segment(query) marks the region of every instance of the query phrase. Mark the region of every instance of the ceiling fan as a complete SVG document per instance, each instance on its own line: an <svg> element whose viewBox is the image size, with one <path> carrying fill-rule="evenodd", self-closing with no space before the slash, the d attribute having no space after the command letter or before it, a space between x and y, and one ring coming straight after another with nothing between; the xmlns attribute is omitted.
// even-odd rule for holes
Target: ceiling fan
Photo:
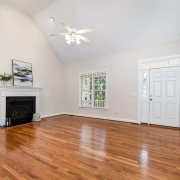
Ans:
<svg viewBox="0 0 180 180"><path fill-rule="evenodd" d="M83 36L79 35L81 34L90 32L94 31L90 28L81 30L78 30L74 28L70 28L67 24L63 23L60 23L69 31L66 33L52 34L49 36L65 36L66 41L67 39L66 43L68 44L72 44L70 43L76 42L78 46L81 42L79 41L82 40L86 42L90 43L91 41Z"/></svg>

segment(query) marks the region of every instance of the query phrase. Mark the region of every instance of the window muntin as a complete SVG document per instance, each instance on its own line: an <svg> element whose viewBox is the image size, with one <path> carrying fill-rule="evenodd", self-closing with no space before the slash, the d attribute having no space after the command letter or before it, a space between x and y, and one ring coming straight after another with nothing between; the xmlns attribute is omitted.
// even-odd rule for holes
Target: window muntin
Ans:
<svg viewBox="0 0 180 180"><path fill-rule="evenodd" d="M106 72L92 72L94 73L86 74L82 74L80 75L81 81L81 102L80 106L85 107L105 108L106 108L106 85L107 87L106 78Z"/></svg>

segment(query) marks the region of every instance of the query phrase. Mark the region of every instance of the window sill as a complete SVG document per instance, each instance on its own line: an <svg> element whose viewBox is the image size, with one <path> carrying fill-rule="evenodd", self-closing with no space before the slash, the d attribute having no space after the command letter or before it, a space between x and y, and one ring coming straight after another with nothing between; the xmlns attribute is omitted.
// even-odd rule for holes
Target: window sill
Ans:
<svg viewBox="0 0 180 180"><path fill-rule="evenodd" d="M79 106L79 108L92 109L107 110L109 108L105 107L89 107Z"/></svg>

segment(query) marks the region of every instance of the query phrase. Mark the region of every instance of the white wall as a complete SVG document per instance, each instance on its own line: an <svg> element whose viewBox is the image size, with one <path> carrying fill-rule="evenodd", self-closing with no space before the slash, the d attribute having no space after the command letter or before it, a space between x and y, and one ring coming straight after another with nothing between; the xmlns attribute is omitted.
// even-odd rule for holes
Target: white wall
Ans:
<svg viewBox="0 0 180 180"><path fill-rule="evenodd" d="M130 93L138 93L138 62L139 60L155 58L174 55L180 54L180 41L175 41L177 42L173 42L161 45L139 49L101 57L84 61L78 61L65 64L65 88L66 96L65 103L66 101L65 111L69 113L76 114L91 116L109 117L110 118L125 119L125 121L131 120L130 121L138 119L138 97L130 97ZM102 70L107 68L108 72L108 110L87 109L83 108L78 108L79 102L79 73L82 72L98 70ZM115 112L119 112L119 115L115 115Z"/></svg>
<svg viewBox="0 0 180 180"><path fill-rule="evenodd" d="M59 113L64 111L63 90L64 86L63 79L64 81L63 65L62 61L50 45L39 28L34 21L32 17L13 7L9 5L0 6L0 74L4 73L12 73L12 59L14 59L32 63L33 71L33 82L35 87L42 87L40 98L40 109L41 115L45 115L50 114ZM45 96L46 92L51 94L49 96ZM10 81L9 85L13 83Z"/></svg>

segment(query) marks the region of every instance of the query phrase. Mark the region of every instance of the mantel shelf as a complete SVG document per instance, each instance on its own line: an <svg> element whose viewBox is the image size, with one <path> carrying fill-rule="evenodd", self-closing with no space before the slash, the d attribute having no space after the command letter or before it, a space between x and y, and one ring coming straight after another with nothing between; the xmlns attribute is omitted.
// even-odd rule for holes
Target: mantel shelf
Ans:
<svg viewBox="0 0 180 180"><path fill-rule="evenodd" d="M22 86L18 86L4 85L0 85L0 90L5 90L6 89L11 90L9 89L19 90L17 89L22 90L22 89L29 90L40 90L43 88L41 87L30 87Z"/></svg>

